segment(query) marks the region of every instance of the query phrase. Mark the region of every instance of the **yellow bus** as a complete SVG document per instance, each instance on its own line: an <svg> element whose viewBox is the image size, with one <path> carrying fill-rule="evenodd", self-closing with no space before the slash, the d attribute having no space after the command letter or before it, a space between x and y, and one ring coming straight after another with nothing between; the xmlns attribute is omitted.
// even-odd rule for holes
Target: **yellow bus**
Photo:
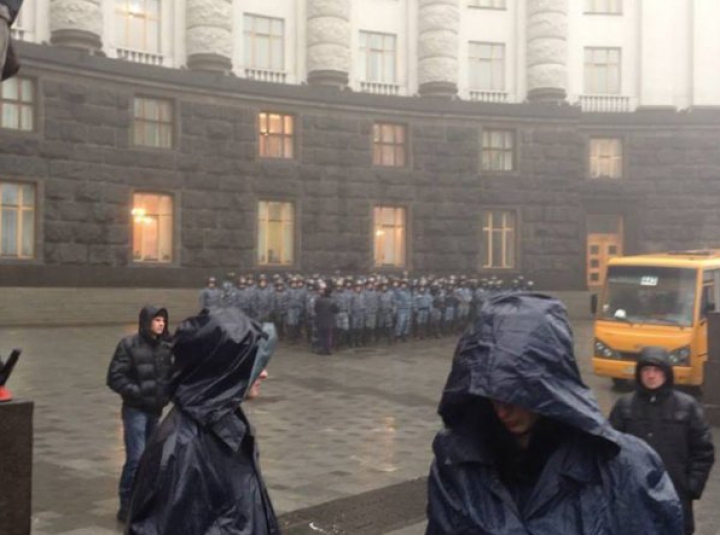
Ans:
<svg viewBox="0 0 720 535"><path fill-rule="evenodd" d="M595 318L592 366L597 375L611 378L618 386L635 378L635 363L641 349L646 346L663 346L670 352L676 384L699 386L703 383L705 363L708 355L707 330L707 312L715 310L720 290L720 250L692 250L613 258L608 263L604 286L599 296L593 296L591 307Z"/></svg>

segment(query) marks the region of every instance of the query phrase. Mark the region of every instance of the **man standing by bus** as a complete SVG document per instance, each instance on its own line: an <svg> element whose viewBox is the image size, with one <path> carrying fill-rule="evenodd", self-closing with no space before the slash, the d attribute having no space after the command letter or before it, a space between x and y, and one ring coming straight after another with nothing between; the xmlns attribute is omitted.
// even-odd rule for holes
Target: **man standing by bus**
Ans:
<svg viewBox="0 0 720 535"><path fill-rule="evenodd" d="M661 457L682 503L685 522L685 535L694 533L692 501L700 499L714 461L714 448L710 429L704 418L702 407L693 397L673 389L674 375L667 350L660 347L644 347L641 352L636 367L636 391L621 398L617 401L610 415L610 422L617 430L634 435L646 441Z"/></svg>

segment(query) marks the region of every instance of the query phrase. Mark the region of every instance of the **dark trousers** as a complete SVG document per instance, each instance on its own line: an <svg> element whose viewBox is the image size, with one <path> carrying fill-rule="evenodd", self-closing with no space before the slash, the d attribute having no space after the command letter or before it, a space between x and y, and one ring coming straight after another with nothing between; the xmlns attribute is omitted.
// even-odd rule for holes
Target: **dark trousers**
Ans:
<svg viewBox="0 0 720 535"><path fill-rule="evenodd" d="M331 354L333 339L333 328L332 327L328 328L318 328L318 337L319 347L321 354Z"/></svg>

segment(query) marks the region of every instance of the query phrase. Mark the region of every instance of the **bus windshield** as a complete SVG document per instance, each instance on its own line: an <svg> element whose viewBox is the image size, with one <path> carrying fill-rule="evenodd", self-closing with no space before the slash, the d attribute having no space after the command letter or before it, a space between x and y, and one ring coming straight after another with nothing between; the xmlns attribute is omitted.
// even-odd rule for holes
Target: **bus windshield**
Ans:
<svg viewBox="0 0 720 535"><path fill-rule="evenodd" d="M604 301L599 313L599 319L623 322L686 326L692 325L694 312L697 275L697 270L684 268L645 266L609 266Z"/></svg>

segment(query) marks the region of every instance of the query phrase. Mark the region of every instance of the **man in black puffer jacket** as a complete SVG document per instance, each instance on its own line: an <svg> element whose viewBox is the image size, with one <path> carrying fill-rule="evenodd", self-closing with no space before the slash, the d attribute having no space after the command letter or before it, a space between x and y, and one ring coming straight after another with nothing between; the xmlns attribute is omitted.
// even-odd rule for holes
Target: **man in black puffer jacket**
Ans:
<svg viewBox="0 0 720 535"><path fill-rule="evenodd" d="M107 376L107 385L122 397L122 416L126 457L119 484L120 507L117 516L118 520L122 522L126 519L132 488L133 478L148 439L157 425L163 409L170 399L169 386L172 360L168 332L168 314L166 309L146 306L140 310L138 334L124 337L118 344L110 364Z"/></svg>
<svg viewBox="0 0 720 535"><path fill-rule="evenodd" d="M610 422L617 430L637 436L647 442L661 457L682 503L685 522L685 533L689 535L694 532L692 501L700 498L714 462L714 448L710 429L704 418L701 406L693 397L673 389L674 375L667 350L660 347L645 347L641 352L636 368L636 391L619 399L611 412Z"/></svg>

